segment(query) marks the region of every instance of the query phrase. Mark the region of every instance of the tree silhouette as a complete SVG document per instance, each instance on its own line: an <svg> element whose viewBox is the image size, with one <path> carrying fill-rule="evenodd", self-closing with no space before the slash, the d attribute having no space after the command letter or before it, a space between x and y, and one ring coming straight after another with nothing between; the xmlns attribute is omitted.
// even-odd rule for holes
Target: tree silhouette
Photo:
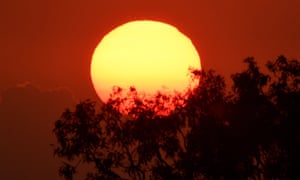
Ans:
<svg viewBox="0 0 300 180"><path fill-rule="evenodd" d="M89 100L79 103L73 111L67 109L55 123L54 132L57 139L57 143L54 148L54 154L63 160L59 173L67 179L72 179L83 163L92 166L91 171L87 174L86 179L248 179L283 179L300 178L298 171L300 164L300 134L299 130L300 104L300 63L296 60L288 60L281 55L275 61L266 63L268 70L267 74L262 73L253 58L248 58L243 61L248 65L245 70L231 76L233 82L232 91L227 92L224 78L211 70L205 71L191 70L193 78L200 80L199 86L185 94L178 94L174 97L159 93L152 99L142 99L133 86L125 98L122 94L122 89L116 87L109 101L96 109L95 103ZM170 103L177 105L175 109L168 114L157 112L166 112ZM122 115L120 111L123 103L127 105L126 109L127 115Z"/></svg>
<svg viewBox="0 0 300 180"><path fill-rule="evenodd" d="M285 57L281 56L274 62L268 62L267 67L271 71L274 78L273 79L270 85L270 90L269 94L270 98L274 104L278 114L276 121L277 126L277 130L276 137L277 145L280 151L279 160L268 162L274 166L273 171L281 172L285 176L290 179L293 178L299 179L300 177L299 171L300 163L300 157L299 153L300 147L300 123L299 119L300 115L300 65L299 61L295 60L287 60ZM281 167L284 165L284 168Z"/></svg>

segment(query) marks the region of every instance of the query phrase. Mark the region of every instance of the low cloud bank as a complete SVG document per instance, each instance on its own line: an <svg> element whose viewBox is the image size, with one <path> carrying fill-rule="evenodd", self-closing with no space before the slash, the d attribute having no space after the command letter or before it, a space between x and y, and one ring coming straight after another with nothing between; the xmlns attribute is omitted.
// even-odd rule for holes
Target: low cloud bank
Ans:
<svg viewBox="0 0 300 180"><path fill-rule="evenodd" d="M52 132L54 126L54 122L59 118L61 113L68 107L74 107L75 101L70 91L65 88L60 88L49 90L42 90L30 83L27 82L8 89L2 93L0 101L0 157L1 161L0 166L0 179L40 179L51 180L59 178L57 171L60 163L53 157L53 152L50 146L51 143L55 143L55 138Z"/></svg>

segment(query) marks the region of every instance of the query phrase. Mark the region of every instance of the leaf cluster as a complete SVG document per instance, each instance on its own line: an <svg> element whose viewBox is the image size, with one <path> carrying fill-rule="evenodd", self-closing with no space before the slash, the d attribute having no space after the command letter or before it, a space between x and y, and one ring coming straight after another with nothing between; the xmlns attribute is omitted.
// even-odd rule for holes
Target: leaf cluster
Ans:
<svg viewBox="0 0 300 180"><path fill-rule="evenodd" d="M300 63L296 60L287 60L283 55L274 60L267 63L268 73L262 73L253 58L248 58L243 61L248 65L246 69L231 76L233 83L232 90L228 93L224 78L212 70L206 71L192 70L193 78L199 79L199 86L185 94L178 94L174 96L158 93L153 100L142 98L132 86L126 97L122 96L122 89L116 87L108 103L101 105L96 112L95 103L89 100L79 103L73 111L67 110L63 113L60 119L55 122L54 133L58 142L54 148L54 154L63 160L63 164L58 172L67 179L71 179L83 163L90 164L93 170L87 174L86 179L245 179L250 178L281 179L300 178L298 171L300 164L300 120ZM171 111L167 111L170 104L176 105ZM121 113L122 111L126 111L126 115Z"/></svg>

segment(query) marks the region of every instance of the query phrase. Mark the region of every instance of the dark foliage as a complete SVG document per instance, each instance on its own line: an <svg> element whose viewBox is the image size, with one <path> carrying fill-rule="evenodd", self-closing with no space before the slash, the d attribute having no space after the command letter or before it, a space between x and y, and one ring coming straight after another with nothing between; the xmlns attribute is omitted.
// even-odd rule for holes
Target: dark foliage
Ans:
<svg viewBox="0 0 300 180"><path fill-rule="evenodd" d="M86 179L248 179L300 179L300 120L300 63L296 60L288 60L281 55L277 60L267 63L268 74L262 73L253 58L248 58L244 61L249 66L243 71L232 75L233 85L231 92L227 92L224 78L213 71L202 71L192 70L193 78L199 78L200 82L198 87L186 95L178 95L174 98L158 93L155 100L141 99L133 87L126 98L121 98L122 89L116 88L109 102L101 106L96 113L95 103L88 100L80 103L76 106L74 111L66 110L55 124L54 132L58 141L53 153L64 161L59 173L67 179L71 179L83 163L90 164L94 170L87 174ZM165 112L167 105L171 102L179 106L167 115L156 112L161 111ZM119 112L122 103L130 99L130 107L126 109L127 115L123 115Z"/></svg>

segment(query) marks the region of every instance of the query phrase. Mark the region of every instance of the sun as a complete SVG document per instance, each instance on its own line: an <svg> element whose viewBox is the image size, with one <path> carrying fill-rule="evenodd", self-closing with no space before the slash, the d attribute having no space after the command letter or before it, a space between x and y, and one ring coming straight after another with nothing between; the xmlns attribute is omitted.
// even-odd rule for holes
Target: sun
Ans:
<svg viewBox="0 0 300 180"><path fill-rule="evenodd" d="M134 86L138 93L144 94L150 97L154 95L159 91L163 93L182 92L186 91L191 82L189 68L201 69L200 57L191 40L185 35L172 25L162 22L147 20L139 20L126 23L117 27L104 36L95 49L92 57L91 68L91 76L92 82L98 96L103 102L107 102L114 86L121 87L124 91L129 90L129 87Z"/></svg>

